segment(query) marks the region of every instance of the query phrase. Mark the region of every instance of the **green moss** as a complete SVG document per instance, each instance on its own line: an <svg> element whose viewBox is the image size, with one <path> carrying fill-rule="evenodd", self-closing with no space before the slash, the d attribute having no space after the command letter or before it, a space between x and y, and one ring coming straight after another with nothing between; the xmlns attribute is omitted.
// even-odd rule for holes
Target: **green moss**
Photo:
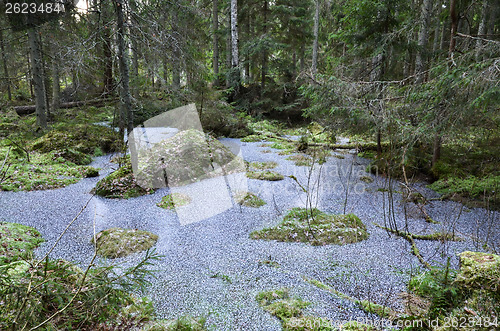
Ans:
<svg viewBox="0 0 500 331"><path fill-rule="evenodd" d="M47 153L53 151L62 151L70 149L82 153L92 155L97 147L106 152L116 151L120 146L118 135L115 131L108 127L97 125L88 125L75 125L63 127L59 129L53 130L31 143L30 148L43 153Z"/></svg>
<svg viewBox="0 0 500 331"><path fill-rule="evenodd" d="M24 190L26 191L51 189L63 187L77 182L82 178L95 176L99 175L97 169L87 166L80 166L73 163L60 156L57 152L50 152L45 154L41 154L36 152L31 152L29 155L29 162L25 154L21 155L10 154L6 164L8 164L5 178L0 184L0 189L6 191L19 191ZM8 149L4 147L0 147L0 159L4 159Z"/></svg>
<svg viewBox="0 0 500 331"><path fill-rule="evenodd" d="M261 292L256 296L256 299L262 308L278 318L282 321L283 330L297 331L301 330L318 331L334 330L330 321L326 319L314 316L308 316L303 314L303 309L309 306L311 304L298 298L291 298L287 288L283 288L276 290Z"/></svg>
<svg viewBox="0 0 500 331"><path fill-rule="evenodd" d="M369 184L370 183L372 183L374 181L372 177L367 176L363 176L359 179L362 181Z"/></svg>
<svg viewBox="0 0 500 331"><path fill-rule="evenodd" d="M296 166L311 166L313 162L313 159L309 156L305 154L294 154L296 155L292 155L287 158L286 159L294 162Z"/></svg>
<svg viewBox="0 0 500 331"><path fill-rule="evenodd" d="M251 179L265 180L270 181L276 181L283 180L284 176L283 175L273 171L265 170L267 171L248 171L246 174L247 177Z"/></svg>
<svg viewBox="0 0 500 331"><path fill-rule="evenodd" d="M91 192L106 198L122 198L126 199L136 197L147 194L151 194L154 190L150 189L144 189L138 185L132 170L132 166L129 157L124 162L122 166L104 178L99 181Z"/></svg>
<svg viewBox="0 0 500 331"><path fill-rule="evenodd" d="M398 314L390 308L367 300L359 300L355 302L365 311L365 312L377 315L383 318L391 319L391 320L395 318Z"/></svg>
<svg viewBox="0 0 500 331"><path fill-rule="evenodd" d="M181 186L209 178L219 177L223 175L245 171L242 159L235 155L225 146L215 138L205 134L200 130L189 129L180 132L169 138L162 141L154 146L149 150L140 151L139 156L140 160L138 170L136 175L144 186L154 187L155 183L162 183L164 186L165 176L165 170L167 173L169 186Z"/></svg>
<svg viewBox="0 0 500 331"><path fill-rule="evenodd" d="M278 163L271 161L267 161L269 162L251 162L249 165L249 167L257 170L264 170L276 168L278 165Z"/></svg>
<svg viewBox="0 0 500 331"><path fill-rule="evenodd" d="M359 153L358 154L359 157L370 159L375 159L376 157L376 153L375 151L367 150Z"/></svg>
<svg viewBox="0 0 500 331"><path fill-rule="evenodd" d="M265 139L264 138L264 137L260 135L250 135L240 139L243 142L259 142Z"/></svg>
<svg viewBox="0 0 500 331"><path fill-rule="evenodd" d="M432 189L445 196L445 198L457 195L468 198L477 199L485 198L491 200L490 203L496 207L500 206L500 196L498 193L500 189L500 175L488 175L483 177L468 176L467 178L449 177L440 179L428 186Z"/></svg>
<svg viewBox="0 0 500 331"><path fill-rule="evenodd" d="M161 202L157 203L157 206L161 208L168 209L175 209L175 207L178 207L186 205L190 203L192 199L187 195L186 194L178 193L174 193L166 195L162 198Z"/></svg>
<svg viewBox="0 0 500 331"><path fill-rule="evenodd" d="M196 318L188 316L183 316L175 320L168 320L152 321L147 323L143 326L141 328L142 331L204 331L208 329L205 326L206 322L206 318Z"/></svg>
<svg viewBox="0 0 500 331"><path fill-rule="evenodd" d="M155 245L158 238L158 236L147 231L132 229L111 228L100 232L96 235L96 243L97 253L101 256L109 258L115 258L127 256L134 253L146 250ZM90 240L94 243L94 237Z"/></svg>
<svg viewBox="0 0 500 331"><path fill-rule="evenodd" d="M32 253L32 250L39 246L44 240L36 229L31 227L15 223L4 222L0 222L0 265L6 264L20 260L28 259Z"/></svg>
<svg viewBox="0 0 500 331"><path fill-rule="evenodd" d="M234 198L236 202L237 203L244 206L257 208L262 206L266 204L267 203L256 195L250 192L236 192Z"/></svg>
<svg viewBox="0 0 500 331"><path fill-rule="evenodd" d="M342 215L337 215L327 214L316 209L292 208L289 212L283 219L281 223L274 227L252 232L249 236L253 239L257 239L274 240L288 242L307 242L314 245L337 244L345 244L354 243L368 238L369 235L363 222L356 216L352 214Z"/></svg>
<svg viewBox="0 0 500 331"><path fill-rule="evenodd" d="M295 146L295 144L290 142L281 141L279 142L275 142L269 146L271 148L283 150L289 150L294 148Z"/></svg>
<svg viewBox="0 0 500 331"><path fill-rule="evenodd" d="M282 156L285 155L290 155L298 152L297 151L295 148L291 148L289 149L282 150L277 154Z"/></svg>
<svg viewBox="0 0 500 331"><path fill-rule="evenodd" d="M483 290L490 291L500 299L500 256L495 254L465 251L459 254L460 260L460 270L455 280L456 284L463 288L466 288L472 290Z"/></svg>

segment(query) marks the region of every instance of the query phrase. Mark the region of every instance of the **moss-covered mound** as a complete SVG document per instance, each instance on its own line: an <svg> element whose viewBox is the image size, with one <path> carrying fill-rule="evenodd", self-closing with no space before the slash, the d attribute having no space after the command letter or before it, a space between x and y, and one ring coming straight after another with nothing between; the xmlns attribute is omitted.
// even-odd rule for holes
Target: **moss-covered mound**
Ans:
<svg viewBox="0 0 500 331"><path fill-rule="evenodd" d="M153 189L145 189L138 185L132 169L132 166L129 158L125 158L122 166L98 182L92 191L95 194L107 198L124 198L126 199L140 196L152 193Z"/></svg>
<svg viewBox="0 0 500 331"><path fill-rule="evenodd" d="M45 153L52 151L60 151L71 150L86 154L94 154L97 148L105 152L109 152L117 150L120 140L117 133L110 128L98 125L76 125L65 129L53 130L31 143L30 149Z"/></svg>
<svg viewBox="0 0 500 331"><path fill-rule="evenodd" d="M262 206L266 204L266 202L253 193L249 192L236 192L234 198L236 202L237 203L244 206L257 208Z"/></svg>
<svg viewBox="0 0 500 331"><path fill-rule="evenodd" d="M139 157L137 178L143 187L158 187L165 186L165 177L167 178L168 186L180 186L195 182L204 179L216 177L227 174L245 171L243 160L233 154L229 149L216 139L198 130L191 129L180 132L170 138L164 140L150 149L144 149L139 151Z"/></svg>
<svg viewBox="0 0 500 331"><path fill-rule="evenodd" d="M51 189L63 187L78 182L81 178L98 176L98 170L92 167L86 166L80 166L73 163L60 156L55 152L43 154L32 152L22 151L9 147L0 147L0 154L1 164L5 160L5 165L0 176L2 179L0 182L0 189L6 191L17 191L24 190L26 191Z"/></svg>
<svg viewBox="0 0 500 331"><path fill-rule="evenodd" d="M311 209L301 208L293 208L283 219L281 223L274 227L252 232L249 236L253 239L257 239L274 240L286 242L307 242L314 245L337 244L346 244L358 242L362 240L367 239L369 235L363 222L356 216L352 214L342 215L333 215L322 212L315 208Z"/></svg>
<svg viewBox="0 0 500 331"><path fill-rule="evenodd" d="M265 180L270 181L277 181L285 179L283 178L285 177L281 174L273 171L265 170L267 171L247 171L246 176L251 179Z"/></svg>
<svg viewBox="0 0 500 331"><path fill-rule="evenodd" d="M157 203L157 206L161 208L168 209L175 209L175 207L178 207L183 206L188 204L192 201L191 197L185 194L181 193L172 193L167 195L162 198L161 202Z"/></svg>
<svg viewBox="0 0 500 331"><path fill-rule="evenodd" d="M273 161L267 161L265 162L252 162L249 164L249 168L251 169L262 170L272 169L277 167L278 165L278 163Z"/></svg>
<svg viewBox="0 0 500 331"><path fill-rule="evenodd" d="M35 229L31 227L15 223L4 222L0 222L0 265L7 264L19 260L24 260L29 258L32 251L35 248L44 241L39 232Z"/></svg>
<svg viewBox="0 0 500 331"><path fill-rule="evenodd" d="M288 157L286 159L294 162L296 166L311 166L313 162L313 159L309 156L305 154L301 153L302 154L295 154Z"/></svg>
<svg viewBox="0 0 500 331"><path fill-rule="evenodd" d="M434 267L430 270L417 275L410 280L408 287L414 298L413 302L428 302L417 309L412 309L408 318L422 320L424 327L429 320L439 320L439 327L432 330L455 330L456 327L445 321L468 321L465 330L490 330L497 329L500 312L500 256L493 254L466 251L460 254L460 270L454 270L449 267L440 268Z"/></svg>
<svg viewBox="0 0 500 331"><path fill-rule="evenodd" d="M110 229L104 230L98 233L95 238L96 242L97 253L101 256L109 258L115 258L127 256L134 253L146 250L154 246L158 238L158 236L147 231L133 229L111 228ZM92 242L94 242L94 238L92 238Z"/></svg>
<svg viewBox="0 0 500 331"><path fill-rule="evenodd" d="M500 256L493 254L466 251L459 254L460 260L460 270L454 282L461 287L466 288L472 291L477 290L484 290L489 291L493 294L496 294L497 298L500 299Z"/></svg>

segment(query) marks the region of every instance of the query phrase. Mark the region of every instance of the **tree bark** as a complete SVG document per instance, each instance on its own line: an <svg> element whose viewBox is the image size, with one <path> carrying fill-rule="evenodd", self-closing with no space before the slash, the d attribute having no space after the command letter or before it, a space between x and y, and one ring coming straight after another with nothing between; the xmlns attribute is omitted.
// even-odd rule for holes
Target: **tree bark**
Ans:
<svg viewBox="0 0 500 331"><path fill-rule="evenodd" d="M114 99L95 99L93 100L82 101L68 102L60 103L59 106L60 109L66 109L83 106L86 105L103 106L108 102L112 101ZM15 106L13 107L17 114L20 115L26 115L34 113L36 110L36 105L27 105L25 106Z"/></svg>
<svg viewBox="0 0 500 331"><path fill-rule="evenodd" d="M267 68L267 58L268 58L266 46L262 51L262 58L261 79L261 94L264 93L265 86L266 82ZM264 0L263 13L263 34L262 38L266 39L267 37L267 20L268 4L268 0Z"/></svg>
<svg viewBox="0 0 500 331"><path fill-rule="evenodd" d="M113 61L112 50L111 33L111 29L110 24L106 21L109 19L109 15L108 11L107 4L101 2L101 11L103 19L105 23L102 30L102 42L103 64L103 94L108 95L112 93L113 89Z"/></svg>
<svg viewBox="0 0 500 331"><path fill-rule="evenodd" d="M318 52L318 48L319 26L319 0L315 0L315 6L314 27L314 32L313 30L314 36L313 46L312 61L312 74L316 76L317 70Z"/></svg>
<svg viewBox="0 0 500 331"><path fill-rule="evenodd" d="M231 74L231 85L234 89L234 94L235 96L239 94L240 78L239 60L238 45L238 19L237 0L231 0L230 6L231 14Z"/></svg>
<svg viewBox="0 0 500 331"><path fill-rule="evenodd" d="M120 87L121 111L120 130L123 134L125 124L126 122L127 132L129 135L133 129L133 117L129 84L129 70L128 55L125 37L125 30L124 21L125 23L124 12L125 0L114 0L117 20L117 36L118 50L119 66L121 82Z"/></svg>
<svg viewBox="0 0 500 331"><path fill-rule="evenodd" d="M9 101L12 100L11 87L11 83L10 81L8 68L5 49L3 34L3 30L1 26L0 28L0 48L3 65L3 70L6 82L7 92Z"/></svg>
<svg viewBox="0 0 500 331"><path fill-rule="evenodd" d="M213 45L213 70L215 78L213 83L216 87L220 85L219 76L219 60L218 37L218 0L213 0L212 26L213 40L212 39Z"/></svg>
<svg viewBox="0 0 500 331"><path fill-rule="evenodd" d="M456 41L455 39L457 31L458 25L458 15L456 7L456 0L450 0L450 9L451 27L451 31L449 49L449 58L453 60L453 56L455 49Z"/></svg>
<svg viewBox="0 0 500 331"><path fill-rule="evenodd" d="M426 48L428 40L429 34L429 23L432 10L433 2L432 0L424 0L422 4L420 19L420 29L418 35L418 40L417 42L418 48L415 60L416 83L419 84L424 81L424 73L426 69L427 56L427 52Z"/></svg>
<svg viewBox="0 0 500 331"><path fill-rule="evenodd" d="M38 31L38 27L32 27L28 29L28 40L30 52L31 64L31 68L33 79L36 107L37 123L41 128L46 128L47 124L47 117L45 84L44 83L44 73L42 63L42 54L40 45L37 37Z"/></svg>
<svg viewBox="0 0 500 331"><path fill-rule="evenodd" d="M478 37L482 38L486 31L487 15L488 4L488 0L483 0L483 3L481 13L481 20L478 29ZM482 49L483 47L483 43L479 38L476 42L476 52L475 56L477 62L481 60Z"/></svg>
<svg viewBox="0 0 500 331"><path fill-rule="evenodd" d="M440 158L441 154L441 135L437 132L434 137L433 151L432 166L435 166L437 162Z"/></svg>

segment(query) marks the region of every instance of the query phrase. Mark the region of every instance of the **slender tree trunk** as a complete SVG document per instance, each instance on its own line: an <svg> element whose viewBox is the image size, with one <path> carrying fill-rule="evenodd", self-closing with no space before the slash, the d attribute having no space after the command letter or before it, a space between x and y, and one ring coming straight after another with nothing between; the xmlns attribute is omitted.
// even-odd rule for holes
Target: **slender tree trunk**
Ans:
<svg viewBox="0 0 500 331"><path fill-rule="evenodd" d="M113 59L112 50L111 33L111 29L110 25L108 21L110 17L108 9L106 3L101 3L101 7L102 17L105 23L102 30L102 42L103 64L103 93L105 96L111 94L113 90Z"/></svg>
<svg viewBox="0 0 500 331"><path fill-rule="evenodd" d="M301 45L300 47L299 62L300 72L303 72L305 68L305 49L304 45Z"/></svg>
<svg viewBox="0 0 500 331"><path fill-rule="evenodd" d="M219 76L219 59L218 36L218 0L213 0L213 11L212 18L213 48L213 70L215 78L213 83L216 87L220 85Z"/></svg>
<svg viewBox="0 0 500 331"><path fill-rule="evenodd" d="M53 58L52 61L52 108L54 111L58 109L60 104L60 73L59 66L60 66L58 53L55 53Z"/></svg>
<svg viewBox="0 0 500 331"><path fill-rule="evenodd" d="M130 20L131 24L130 31L131 39L130 37L131 43L131 49L132 59L131 74L133 81L137 81L139 77L139 65L138 46L136 34L138 23L135 15L137 15L137 5L135 0L130 0L131 19Z"/></svg>
<svg viewBox="0 0 500 331"><path fill-rule="evenodd" d="M172 88L175 90L180 90L181 72L180 46L181 42L181 35L179 31L178 20L177 12L178 8L175 8L172 12L172 23L173 33L175 40L173 47L172 71Z"/></svg>
<svg viewBox="0 0 500 331"><path fill-rule="evenodd" d="M451 29L450 39L449 50L449 57L452 61L453 59L453 55L455 51L456 40L455 39L457 31L458 25L458 15L456 7L456 0L450 0L450 7Z"/></svg>
<svg viewBox="0 0 500 331"><path fill-rule="evenodd" d="M30 52L31 64L31 69L33 77L33 81L35 93L36 112L37 120L37 124L44 129L47 125L47 119L46 115L47 111L46 106L46 97L44 81L44 74L42 60L42 55L41 48L38 42L38 38L37 37L38 31L36 27L28 28L28 40Z"/></svg>
<svg viewBox="0 0 500 331"><path fill-rule="evenodd" d="M1 56L3 64L3 70L6 82L7 92L9 101L12 100L11 88L11 84L9 74L6 56L3 34L3 30L0 26L0 46Z"/></svg>
<svg viewBox="0 0 500 331"><path fill-rule="evenodd" d="M437 162L440 158L441 154L441 140L442 140L441 136L439 132L436 132L434 138L433 151L432 166L435 166Z"/></svg>
<svg viewBox="0 0 500 331"><path fill-rule="evenodd" d="M416 83L419 84L423 82L424 78L424 73L426 69L427 56L427 52L426 47L428 42L429 32L429 26L430 18L432 10L433 2L432 0L424 0L422 4L420 19L420 29L418 35L418 40L417 42L418 48L415 61Z"/></svg>
<svg viewBox="0 0 500 331"><path fill-rule="evenodd" d="M133 117L129 84L129 70L128 55L125 37L125 30L124 21L125 23L124 12L125 0L114 0L117 20L117 33L118 53L121 87L120 91L121 107L121 125L124 126L119 129L124 132L125 121L127 128L127 133L130 134L133 129Z"/></svg>
<svg viewBox="0 0 500 331"><path fill-rule="evenodd" d="M261 94L264 93L265 85L266 85L267 65L267 58L268 58L266 46L262 51L262 58L261 79ZM263 13L263 38L267 38L267 20L268 4L268 0L264 0Z"/></svg>
<svg viewBox="0 0 500 331"><path fill-rule="evenodd" d="M297 58L296 49L294 48L292 55L292 79L293 81L296 77L297 75Z"/></svg>
<svg viewBox="0 0 500 331"><path fill-rule="evenodd" d="M250 69L250 61L251 63L250 54L250 50L247 48L245 64L245 82L249 84L251 80ZM251 34L251 22L249 14L247 17L246 26L246 32L248 40L252 37Z"/></svg>
<svg viewBox="0 0 500 331"><path fill-rule="evenodd" d="M487 25L488 25L487 32L488 38L492 39L494 38L495 30L495 26L496 18L498 14L499 11L498 6L492 5L490 2L489 9L489 17Z"/></svg>
<svg viewBox="0 0 500 331"><path fill-rule="evenodd" d="M315 5L314 26L314 32L313 30L314 36L313 48L312 61L312 75L316 75L317 71L318 51L318 47L319 25L319 0L315 0Z"/></svg>
<svg viewBox="0 0 500 331"><path fill-rule="evenodd" d="M481 20L478 29L478 35L481 39L482 38L486 31L487 16L488 2L487 0L483 0L483 4L481 14ZM483 44L482 42L479 38L476 42L476 51L475 58L476 56L476 61L480 61L482 52Z"/></svg>
<svg viewBox="0 0 500 331"><path fill-rule="evenodd" d="M234 93L236 96L239 94L240 78L239 62L238 45L238 19L237 0L231 0L230 6L231 12L231 68L232 74L231 85L234 89Z"/></svg>

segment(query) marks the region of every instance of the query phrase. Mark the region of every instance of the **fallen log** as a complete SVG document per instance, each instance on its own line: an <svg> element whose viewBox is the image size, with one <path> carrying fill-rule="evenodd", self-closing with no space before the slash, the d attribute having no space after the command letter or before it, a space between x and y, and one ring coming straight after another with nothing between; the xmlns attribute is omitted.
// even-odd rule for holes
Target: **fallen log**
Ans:
<svg viewBox="0 0 500 331"><path fill-rule="evenodd" d="M116 99L92 99L94 100L89 100L70 102L61 103L59 107L61 109L65 109L83 106L87 105L100 106L104 106L106 102L116 101ZM26 106L15 106L14 109L18 115L22 116L23 115L33 114L36 110L36 105L28 105Z"/></svg>

